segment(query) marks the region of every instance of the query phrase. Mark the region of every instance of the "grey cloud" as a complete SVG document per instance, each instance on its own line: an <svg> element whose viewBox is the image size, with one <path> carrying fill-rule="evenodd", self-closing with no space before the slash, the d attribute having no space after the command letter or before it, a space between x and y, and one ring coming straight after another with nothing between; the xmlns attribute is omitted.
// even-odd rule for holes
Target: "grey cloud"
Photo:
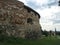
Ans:
<svg viewBox="0 0 60 45"><path fill-rule="evenodd" d="M53 21L54 24L59 23L60 23L60 12L57 13L56 12L54 16L56 17L52 19L49 20Z"/></svg>
<svg viewBox="0 0 60 45"><path fill-rule="evenodd" d="M53 22L54 24L59 23L60 23L60 20L54 20Z"/></svg>

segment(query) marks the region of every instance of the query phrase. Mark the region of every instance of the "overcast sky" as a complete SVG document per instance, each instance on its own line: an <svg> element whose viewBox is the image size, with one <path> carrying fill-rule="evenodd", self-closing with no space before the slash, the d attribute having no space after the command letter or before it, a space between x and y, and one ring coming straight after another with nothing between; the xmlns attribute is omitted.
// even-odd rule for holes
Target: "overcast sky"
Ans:
<svg viewBox="0 0 60 45"><path fill-rule="evenodd" d="M58 1L60 0L18 0L24 2L24 4L30 7L38 12L41 16L40 23L42 27L43 31L44 30L46 29L47 31L51 30L55 30L55 27L59 32L60 30L60 8L59 10L60 6L58 6Z"/></svg>

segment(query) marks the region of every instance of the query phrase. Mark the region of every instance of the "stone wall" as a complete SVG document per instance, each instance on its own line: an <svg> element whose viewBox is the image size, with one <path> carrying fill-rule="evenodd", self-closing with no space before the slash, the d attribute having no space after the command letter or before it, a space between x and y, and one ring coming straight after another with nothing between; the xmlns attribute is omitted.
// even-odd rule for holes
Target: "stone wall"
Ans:
<svg viewBox="0 0 60 45"><path fill-rule="evenodd" d="M37 14L38 13L28 7L24 5L24 3L21 2L16 0L15 2L14 0L11 1L11 0L0 0L0 31L2 35L7 35L8 36L22 37L22 38L31 38L31 37L36 38L38 37L41 36L41 27L39 23L39 15ZM33 37L34 35L35 37ZM27 8L26 8L27 7ZM27 9L28 8L28 9ZM29 9L30 9L30 10Z"/></svg>

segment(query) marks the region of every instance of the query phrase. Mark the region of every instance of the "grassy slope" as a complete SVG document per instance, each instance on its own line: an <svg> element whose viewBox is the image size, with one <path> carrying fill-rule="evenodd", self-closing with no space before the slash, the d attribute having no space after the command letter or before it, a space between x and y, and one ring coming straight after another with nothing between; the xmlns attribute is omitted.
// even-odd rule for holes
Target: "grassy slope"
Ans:
<svg viewBox="0 0 60 45"><path fill-rule="evenodd" d="M35 40L30 40L26 39L16 38L10 37L12 38L5 37L4 38L0 38L0 45L60 45L60 40L55 38L48 38L48 37L43 39Z"/></svg>

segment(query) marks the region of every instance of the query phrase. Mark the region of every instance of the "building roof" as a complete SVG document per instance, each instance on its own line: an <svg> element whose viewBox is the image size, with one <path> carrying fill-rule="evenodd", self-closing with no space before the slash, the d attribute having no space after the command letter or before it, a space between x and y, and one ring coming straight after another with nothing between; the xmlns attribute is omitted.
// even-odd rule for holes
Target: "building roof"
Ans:
<svg viewBox="0 0 60 45"><path fill-rule="evenodd" d="M36 12L36 11L29 7L25 5L23 6L30 11L32 11L36 14L37 14L40 19L40 14Z"/></svg>

